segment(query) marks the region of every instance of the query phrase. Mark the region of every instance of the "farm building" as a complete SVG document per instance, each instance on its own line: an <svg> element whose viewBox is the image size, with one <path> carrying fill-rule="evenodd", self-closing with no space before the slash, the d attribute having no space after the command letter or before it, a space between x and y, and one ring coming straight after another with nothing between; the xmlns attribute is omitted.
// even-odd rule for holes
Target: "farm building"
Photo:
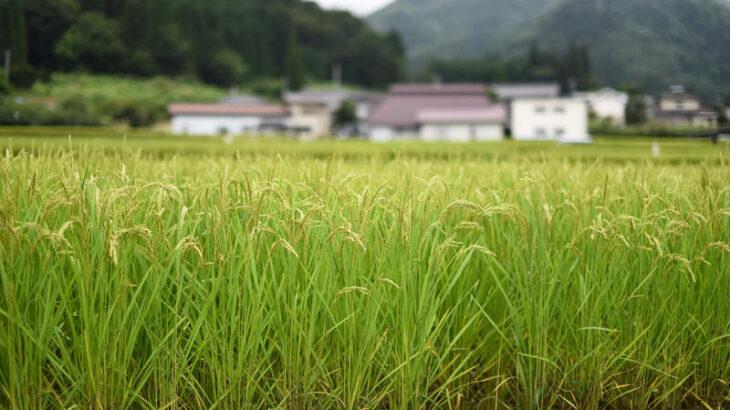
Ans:
<svg viewBox="0 0 730 410"><path fill-rule="evenodd" d="M372 107L380 101L380 97L376 94L361 92L354 92L336 87L329 90L306 90L299 92L285 93L284 101L290 110L292 131L305 139L316 139L333 135L338 131L333 129L332 121L334 112L338 109L348 100L355 105L355 112L358 120L357 129L352 130L357 133L365 131L367 126L367 121Z"/></svg>
<svg viewBox="0 0 730 410"><path fill-rule="evenodd" d="M507 112L503 105L490 103L487 97L487 90L483 85L475 84L399 84L391 87L390 92L373 111L369 120L370 140L380 142L409 139L428 141L450 141L455 142L500 140L503 136L503 126Z"/></svg>
<svg viewBox="0 0 730 410"><path fill-rule="evenodd" d="M588 131L588 106L584 100L576 98L521 98L513 101L511 105L511 127L513 140L553 140L563 142L590 142Z"/></svg>
<svg viewBox="0 0 730 410"><path fill-rule="evenodd" d="M686 91L684 87L679 85L670 87L669 91L663 94L653 112L652 120L657 123L668 126L675 127L705 127L709 128L718 126L718 115L715 111L703 107L698 97Z"/></svg>
<svg viewBox="0 0 730 410"><path fill-rule="evenodd" d="M199 135L203 136L226 135L281 133L288 129L289 112L284 106L269 104L231 104L227 103L211 104L196 104L179 103L170 105L168 109L172 119L172 129L175 134L186 135Z"/></svg>
<svg viewBox="0 0 730 410"><path fill-rule="evenodd" d="M629 98L628 94L609 88L604 88L598 91L574 93L574 97L585 100L588 105L590 112L598 118L609 120L615 125L621 126L625 125L626 119L625 113Z"/></svg>

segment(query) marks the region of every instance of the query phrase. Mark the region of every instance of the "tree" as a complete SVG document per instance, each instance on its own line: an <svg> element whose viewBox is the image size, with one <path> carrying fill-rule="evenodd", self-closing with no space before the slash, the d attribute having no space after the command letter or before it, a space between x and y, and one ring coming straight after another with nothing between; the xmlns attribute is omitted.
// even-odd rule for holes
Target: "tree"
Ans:
<svg viewBox="0 0 730 410"><path fill-rule="evenodd" d="M191 67L190 45L186 40L176 25L172 24L168 24L158 28L158 31L152 44L153 50L153 54L160 72L167 75L177 75L188 71Z"/></svg>
<svg viewBox="0 0 730 410"><path fill-rule="evenodd" d="M221 86L231 86L239 84L244 80L247 73L247 66L237 53L229 49L224 49L215 53L205 62L200 66L200 74L202 79L207 82Z"/></svg>
<svg viewBox="0 0 730 410"><path fill-rule="evenodd" d="M0 54L4 54L4 51L8 49L12 51L12 60L14 64L25 64L27 60L27 40L24 9L24 3L20 0L0 0Z"/></svg>
<svg viewBox="0 0 730 410"><path fill-rule="evenodd" d="M290 32L289 40L285 54L284 69L284 73L290 90L299 90L303 88L305 80L304 77L304 71L299 50L298 42L294 33Z"/></svg>
<svg viewBox="0 0 730 410"><path fill-rule="evenodd" d="M70 69L85 69L102 72L121 72L127 65L125 59L127 51L120 38L118 25L97 12L87 12L82 15L79 20L61 39L56 47L56 54L63 66Z"/></svg>
<svg viewBox="0 0 730 410"><path fill-rule="evenodd" d="M76 0L26 0L26 11L28 42L28 62L37 67L54 68L58 66L55 52L55 48L59 40L78 19L80 14L80 6Z"/></svg>
<svg viewBox="0 0 730 410"><path fill-rule="evenodd" d="M0 97L11 94L11 89L9 85L5 83L5 79L1 76L0 77Z"/></svg>
<svg viewBox="0 0 730 410"><path fill-rule="evenodd" d="M635 92L631 92L626 108L626 122L633 125L642 124L647 121L647 110L646 99L643 93Z"/></svg>
<svg viewBox="0 0 730 410"><path fill-rule="evenodd" d="M356 113L356 108L353 102L347 100L342 103L338 109L334 112L333 117L333 122L336 127L341 127L349 125L355 125L358 119Z"/></svg>

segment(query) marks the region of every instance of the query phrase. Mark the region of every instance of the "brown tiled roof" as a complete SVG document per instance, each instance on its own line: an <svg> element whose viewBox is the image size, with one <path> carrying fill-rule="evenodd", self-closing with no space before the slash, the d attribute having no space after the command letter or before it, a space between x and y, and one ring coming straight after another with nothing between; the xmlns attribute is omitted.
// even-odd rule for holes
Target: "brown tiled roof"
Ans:
<svg viewBox="0 0 730 410"><path fill-rule="evenodd" d="M279 105L267 104L249 105L251 104L203 104L175 103L168 107L169 113L173 115L243 115L270 116L284 116L288 114L288 110L283 106Z"/></svg>

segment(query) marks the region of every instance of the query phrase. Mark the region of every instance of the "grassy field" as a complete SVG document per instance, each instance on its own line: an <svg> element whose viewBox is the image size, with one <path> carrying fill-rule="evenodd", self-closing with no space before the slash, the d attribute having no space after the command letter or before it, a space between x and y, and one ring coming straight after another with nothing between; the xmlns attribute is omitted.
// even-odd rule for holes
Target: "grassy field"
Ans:
<svg viewBox="0 0 730 410"><path fill-rule="evenodd" d="M327 143L302 144L275 140L242 140L228 145L217 139L181 139L111 130L0 129L0 408L295 408L476 408L493 409L514 408L727 408L730 404L730 146L678 140L663 142L660 159L651 158L651 140L599 140L593 147L514 143L462 145Z"/></svg>

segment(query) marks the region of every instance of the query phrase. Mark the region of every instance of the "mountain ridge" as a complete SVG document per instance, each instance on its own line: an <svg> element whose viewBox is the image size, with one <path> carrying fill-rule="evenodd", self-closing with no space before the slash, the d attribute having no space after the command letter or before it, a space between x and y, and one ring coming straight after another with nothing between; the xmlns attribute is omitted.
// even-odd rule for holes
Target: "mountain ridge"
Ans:
<svg viewBox="0 0 730 410"><path fill-rule="evenodd" d="M399 0L369 17L368 21L378 30L394 29L401 32L408 51L410 68L423 68L434 58L447 59L508 58L526 54L530 44L538 44L541 48L558 54L573 44L588 45L595 73L601 82L613 86L638 85L656 93L671 83L684 83L710 99L730 93L730 47L722 47L730 42L730 0L665 0L647 1L625 0L553 0L541 2L522 0L518 3L501 0L452 0L447 2L435 0ZM428 6L413 14L406 14L420 1ZM440 27L440 38L433 38L435 31L430 27ZM432 4L440 4L442 8L430 9ZM460 16L469 16L459 26ZM498 21L496 28L490 21Z"/></svg>

